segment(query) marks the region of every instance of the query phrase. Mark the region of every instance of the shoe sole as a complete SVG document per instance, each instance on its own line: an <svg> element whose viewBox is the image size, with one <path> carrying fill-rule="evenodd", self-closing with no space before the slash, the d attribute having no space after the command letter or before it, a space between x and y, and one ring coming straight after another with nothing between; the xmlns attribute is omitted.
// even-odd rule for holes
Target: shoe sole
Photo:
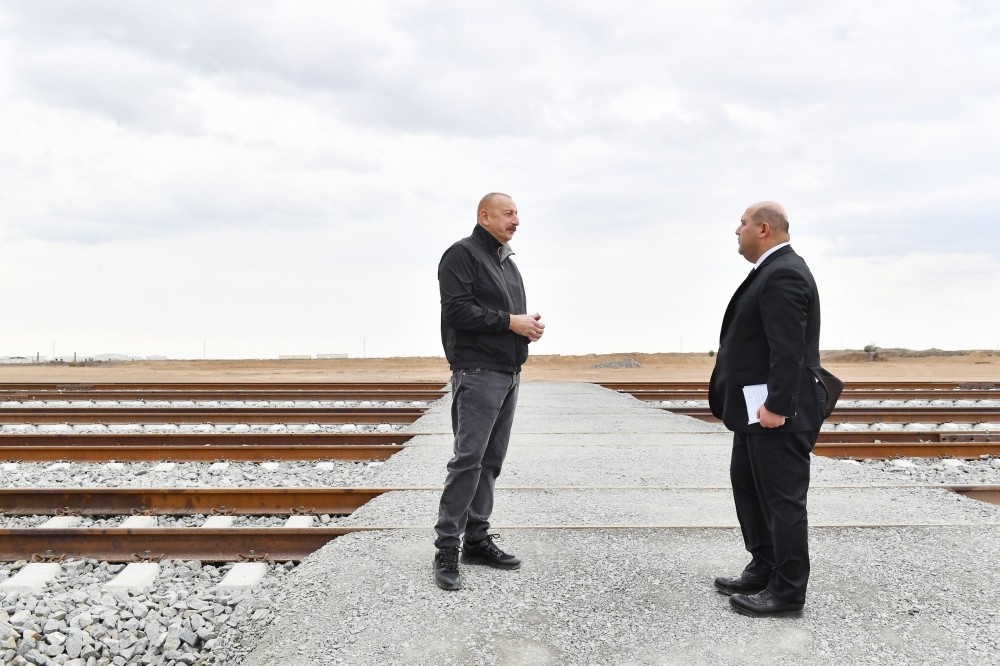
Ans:
<svg viewBox="0 0 1000 666"><path fill-rule="evenodd" d="M460 582L453 586L442 582L435 576L435 583L440 589L448 591L453 591L460 590L462 586Z"/></svg>
<svg viewBox="0 0 1000 666"><path fill-rule="evenodd" d="M770 617L801 617L803 613L803 608L775 611L762 612L753 610L736 603L730 598L730 604L733 609L744 616L759 618Z"/></svg>
<svg viewBox="0 0 1000 666"><path fill-rule="evenodd" d="M470 556L463 555L461 559L462 563L473 565L481 565L503 570L516 570L520 568L521 564L519 563L515 565L505 565L488 560Z"/></svg>
<svg viewBox="0 0 1000 666"><path fill-rule="evenodd" d="M766 585L759 587L740 589L736 589L722 585L718 583L714 583L714 586L717 592L729 596L736 594L755 594L766 589Z"/></svg>

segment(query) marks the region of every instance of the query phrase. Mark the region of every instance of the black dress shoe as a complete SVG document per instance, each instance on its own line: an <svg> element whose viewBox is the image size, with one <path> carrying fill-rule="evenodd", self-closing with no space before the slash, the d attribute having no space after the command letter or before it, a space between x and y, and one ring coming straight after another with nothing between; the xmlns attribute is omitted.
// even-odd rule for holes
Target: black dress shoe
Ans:
<svg viewBox="0 0 1000 666"><path fill-rule="evenodd" d="M763 590L768 586L769 578L750 572L745 571L736 577L719 577L715 578L714 583L715 588L721 593L729 595L740 593L745 594L754 594Z"/></svg>
<svg viewBox="0 0 1000 666"><path fill-rule="evenodd" d="M496 568L510 570L518 569L522 563L516 556L507 553L496 546L492 541L500 536L493 534L485 537L482 541L474 542L464 541L462 551L462 562L469 564L480 564Z"/></svg>
<svg viewBox="0 0 1000 666"><path fill-rule="evenodd" d="M766 589L754 595L735 594L730 597L730 604L738 612L744 615L755 617L780 616L797 616L801 615L804 604L783 601L774 596L772 592Z"/></svg>
<svg viewBox="0 0 1000 666"><path fill-rule="evenodd" d="M440 548L435 555L433 562L435 581L437 586L445 590L457 590L461 588L461 582L458 564L459 550L458 546L448 548Z"/></svg>

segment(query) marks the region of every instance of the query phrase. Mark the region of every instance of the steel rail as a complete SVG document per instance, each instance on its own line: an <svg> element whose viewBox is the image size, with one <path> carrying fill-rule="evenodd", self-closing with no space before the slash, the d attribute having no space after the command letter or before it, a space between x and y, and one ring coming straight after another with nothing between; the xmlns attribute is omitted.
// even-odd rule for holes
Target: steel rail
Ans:
<svg viewBox="0 0 1000 666"><path fill-rule="evenodd" d="M263 380L250 382L118 382L106 383L46 382L0 382L0 392L18 392L28 390L41 390L71 393L81 391L152 391L161 390L184 391L229 391L278 390L333 391L344 390L374 392L383 391L408 391L441 390L447 383L440 381L393 382L274 382Z"/></svg>
<svg viewBox="0 0 1000 666"><path fill-rule="evenodd" d="M1000 486L992 485L953 485L945 487L950 491L974 499L996 505L1000 505Z"/></svg>
<svg viewBox="0 0 1000 666"><path fill-rule="evenodd" d="M384 460L403 449L402 445L416 435L409 433L363 433L349 434L335 433L251 434L215 433L201 434L179 433L146 433L139 434L21 435L0 435L0 460L14 460L24 462L62 461L93 462L145 462L154 461L199 462L226 460L243 462L336 460L351 461Z"/></svg>
<svg viewBox="0 0 1000 666"><path fill-rule="evenodd" d="M268 408L178 408L174 407L152 408L16 408L0 408L0 423L29 423L34 424L51 423L207 423L246 424L276 423L306 424L310 423L333 424L353 423L358 424L410 424L426 411L422 408Z"/></svg>
<svg viewBox="0 0 1000 666"><path fill-rule="evenodd" d="M931 381L869 382L845 382L845 391L858 390L877 390L889 393L899 390L937 390L941 391L962 390L995 390L1000 389L1000 381L979 381L949 382ZM708 382L598 382L601 386L615 391L632 393L653 391L670 389L675 390L707 390Z"/></svg>
<svg viewBox="0 0 1000 666"><path fill-rule="evenodd" d="M29 560L44 553L54 558L90 558L110 562L128 562L151 558L162 558L211 562L230 562L261 558L277 561L296 561L304 558L338 536L373 529L364 527L317 527L313 528L248 528L244 529L184 528L76 528L69 530L34 528L0 529L0 561Z"/></svg>
<svg viewBox="0 0 1000 666"><path fill-rule="evenodd" d="M1000 432L984 431L847 431L825 430L819 433L818 442L841 443L884 443L907 442L932 443L938 442L951 443L983 443L1000 442Z"/></svg>
<svg viewBox="0 0 1000 666"><path fill-rule="evenodd" d="M938 391L934 390L900 390L891 392L879 390L857 389L843 391L840 400L847 400L1000 400L1000 390L995 389ZM632 393L633 397L645 401L709 400L707 389L699 390L670 390L643 391Z"/></svg>
<svg viewBox="0 0 1000 666"><path fill-rule="evenodd" d="M214 444L210 446L182 445L160 446L99 446L88 448L73 446L14 447L0 446L0 461L37 462L69 461L86 463L119 462L214 462L222 460L235 462L308 461L320 461L335 460L353 462L385 460L406 447L398 445L289 445L271 444L257 446Z"/></svg>
<svg viewBox="0 0 1000 666"><path fill-rule="evenodd" d="M366 445L371 446L401 444L414 437L416 433L210 433L200 434L196 433L88 434L0 434L0 447L44 447L49 446L72 447L88 447L99 446L114 447L151 446L171 447L178 446L200 446L208 448L218 445L253 447L278 445L305 445L334 447L348 445Z"/></svg>
<svg viewBox="0 0 1000 666"><path fill-rule="evenodd" d="M51 515L56 511L89 516L128 515L134 512L147 512L153 515L190 515L223 512L239 515L284 515L296 513L348 515L361 506L391 489L385 488L120 488L65 488L36 487L32 488L0 488L0 512L10 515Z"/></svg>
<svg viewBox="0 0 1000 666"><path fill-rule="evenodd" d="M332 390L324 391L302 390L262 390L214 390L204 391L144 390L70 391L39 390L0 391L0 401L55 400L182 400L303 401L310 400L332 401L336 400L353 401L435 401L446 393L441 390L374 390Z"/></svg>
<svg viewBox="0 0 1000 666"><path fill-rule="evenodd" d="M827 423L974 423L1000 421L1000 407L984 408L894 407L848 407L835 409L831 416L826 419ZM666 411L694 417L704 421L718 422L708 407L660 407Z"/></svg>
<svg viewBox="0 0 1000 666"><path fill-rule="evenodd" d="M963 442L911 442L876 443L872 442L817 442L813 450L816 455L837 458L847 458L859 460L882 459L900 457L925 458L934 458L943 457L963 459L976 459L984 455L1000 456L1000 441L991 443Z"/></svg>

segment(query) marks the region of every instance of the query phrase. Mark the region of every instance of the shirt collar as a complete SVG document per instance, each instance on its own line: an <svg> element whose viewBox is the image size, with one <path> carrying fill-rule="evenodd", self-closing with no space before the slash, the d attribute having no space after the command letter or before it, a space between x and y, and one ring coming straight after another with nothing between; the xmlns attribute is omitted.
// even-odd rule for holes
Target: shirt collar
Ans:
<svg viewBox="0 0 1000 666"><path fill-rule="evenodd" d="M771 248L759 257L757 261L754 266L754 270L758 269L765 260L768 257L778 250L786 246L790 245L790 241L786 241L775 246Z"/></svg>

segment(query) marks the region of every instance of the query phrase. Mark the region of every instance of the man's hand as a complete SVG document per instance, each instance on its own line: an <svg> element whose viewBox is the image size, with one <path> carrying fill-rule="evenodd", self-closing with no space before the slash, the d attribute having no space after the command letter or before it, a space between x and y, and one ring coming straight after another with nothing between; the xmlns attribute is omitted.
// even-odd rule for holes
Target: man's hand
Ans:
<svg viewBox="0 0 1000 666"><path fill-rule="evenodd" d="M757 416L762 427L767 428L776 428L785 424L786 417L769 411L764 405L761 405L757 412Z"/></svg>
<svg viewBox="0 0 1000 666"><path fill-rule="evenodd" d="M541 337L546 326L540 322L540 314L536 313L529 315L518 315L510 314L510 320L509 329L516 334L526 337L533 342L538 341Z"/></svg>

